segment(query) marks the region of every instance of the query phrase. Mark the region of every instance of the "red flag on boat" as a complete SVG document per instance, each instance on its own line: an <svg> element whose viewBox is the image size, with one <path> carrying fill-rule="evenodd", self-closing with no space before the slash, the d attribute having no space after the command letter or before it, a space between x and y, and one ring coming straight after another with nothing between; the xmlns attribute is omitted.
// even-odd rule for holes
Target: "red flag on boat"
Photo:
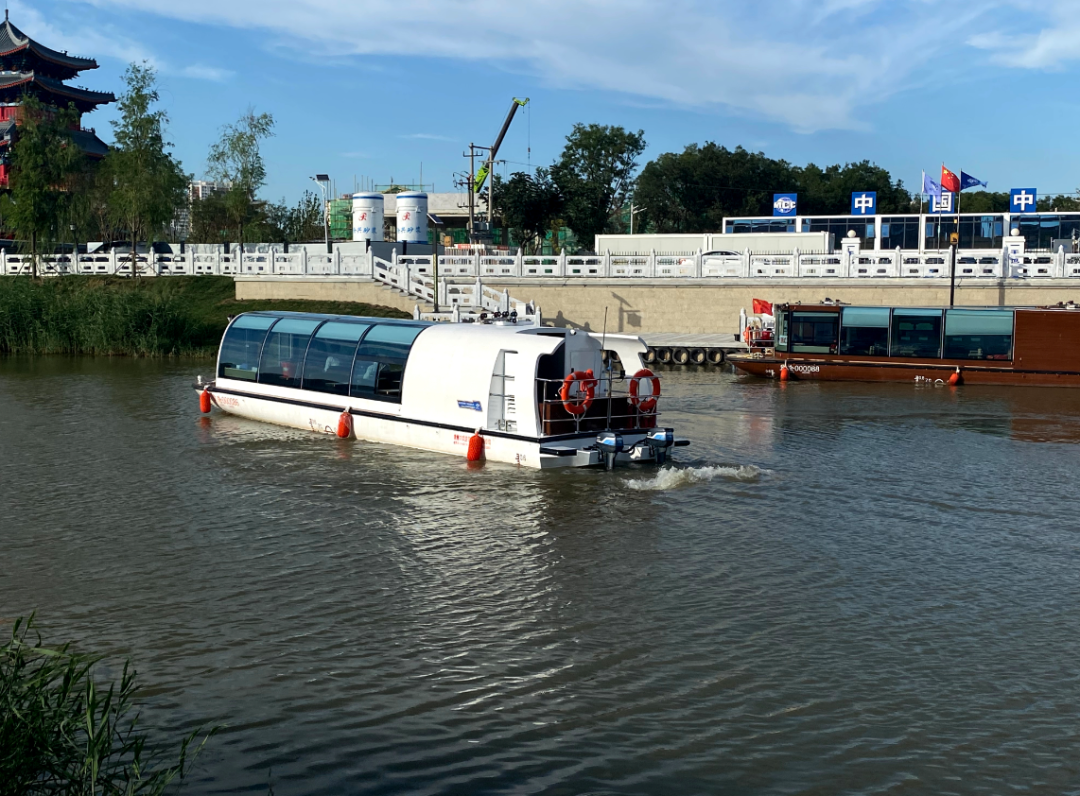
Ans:
<svg viewBox="0 0 1080 796"><path fill-rule="evenodd" d="M770 302L758 299L753 299L753 314L764 314L771 315L773 314L772 305Z"/></svg>
<svg viewBox="0 0 1080 796"><path fill-rule="evenodd" d="M941 189L957 194L960 190L960 181L958 176L943 165L942 164Z"/></svg>

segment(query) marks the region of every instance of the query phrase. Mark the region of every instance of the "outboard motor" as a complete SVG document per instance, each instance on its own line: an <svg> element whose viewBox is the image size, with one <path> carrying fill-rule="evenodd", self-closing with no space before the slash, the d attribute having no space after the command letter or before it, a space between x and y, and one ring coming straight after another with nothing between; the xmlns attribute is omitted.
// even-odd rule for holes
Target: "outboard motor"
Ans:
<svg viewBox="0 0 1080 796"><path fill-rule="evenodd" d="M624 450L624 444L622 436L616 432L606 431L598 435L597 440L597 444L605 458L606 470L612 470L614 466L616 455Z"/></svg>
<svg viewBox="0 0 1080 796"><path fill-rule="evenodd" d="M668 449L674 445L674 433L673 429L667 428L657 428L648 432L645 442L652 450L655 462L659 465L664 464L666 460Z"/></svg>

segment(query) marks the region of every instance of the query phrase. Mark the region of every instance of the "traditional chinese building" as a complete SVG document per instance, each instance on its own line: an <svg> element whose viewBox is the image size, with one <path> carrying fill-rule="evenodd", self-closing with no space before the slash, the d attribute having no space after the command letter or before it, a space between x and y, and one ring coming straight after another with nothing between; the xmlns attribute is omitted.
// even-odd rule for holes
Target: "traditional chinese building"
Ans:
<svg viewBox="0 0 1080 796"><path fill-rule="evenodd" d="M94 91L69 84L79 73L99 67L94 59L76 57L49 48L32 39L11 23L5 10L5 19L0 28L0 189L8 186L11 147L15 138L26 96L34 96L45 106L65 108L72 104L80 117L73 131L75 143L91 158L102 158L108 150L107 145L98 138L94 130L82 127L82 115L116 99L112 93Z"/></svg>

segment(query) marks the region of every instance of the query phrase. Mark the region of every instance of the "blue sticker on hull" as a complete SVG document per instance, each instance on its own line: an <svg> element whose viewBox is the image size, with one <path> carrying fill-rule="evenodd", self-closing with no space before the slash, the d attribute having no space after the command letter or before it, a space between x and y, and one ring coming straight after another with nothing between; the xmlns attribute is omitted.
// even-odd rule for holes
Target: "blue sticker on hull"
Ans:
<svg viewBox="0 0 1080 796"><path fill-rule="evenodd" d="M482 411L481 402L477 401L466 401L458 400L457 403L459 408L470 409L477 411Z"/></svg>

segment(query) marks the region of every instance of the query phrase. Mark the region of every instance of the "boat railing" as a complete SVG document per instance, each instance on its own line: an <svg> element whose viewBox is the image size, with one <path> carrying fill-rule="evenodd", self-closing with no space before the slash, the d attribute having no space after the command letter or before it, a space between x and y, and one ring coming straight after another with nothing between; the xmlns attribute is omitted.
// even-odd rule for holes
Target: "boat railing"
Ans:
<svg viewBox="0 0 1080 796"><path fill-rule="evenodd" d="M624 378L620 372L613 370L599 373L591 378L537 379L537 399L543 436L583 432L648 430L657 426L661 396L651 394L651 386L642 388L635 397L631 389L632 379ZM589 402L586 397L589 386L593 389L593 398ZM567 386L566 398L562 396L563 387ZM650 384L649 378L639 382Z"/></svg>

